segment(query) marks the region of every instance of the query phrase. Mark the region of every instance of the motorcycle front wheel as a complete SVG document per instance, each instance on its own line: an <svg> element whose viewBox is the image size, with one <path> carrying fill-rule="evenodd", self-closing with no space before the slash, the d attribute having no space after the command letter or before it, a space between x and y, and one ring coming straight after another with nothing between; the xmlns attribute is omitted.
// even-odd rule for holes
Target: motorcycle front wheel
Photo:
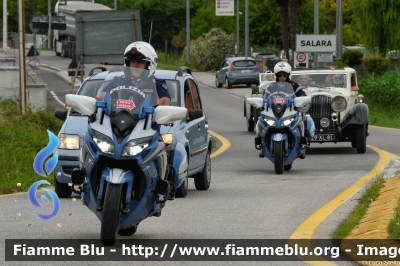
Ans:
<svg viewBox="0 0 400 266"><path fill-rule="evenodd" d="M275 141L274 144L274 163L275 173L278 174L282 174L284 169L284 151L283 144L285 144L281 141Z"/></svg>
<svg viewBox="0 0 400 266"><path fill-rule="evenodd" d="M123 185L117 185L109 183L108 182L104 199L102 220L101 221L101 236L100 234L101 241L104 246L110 246L114 245L116 241L116 237L118 229L121 216L122 198L122 189Z"/></svg>

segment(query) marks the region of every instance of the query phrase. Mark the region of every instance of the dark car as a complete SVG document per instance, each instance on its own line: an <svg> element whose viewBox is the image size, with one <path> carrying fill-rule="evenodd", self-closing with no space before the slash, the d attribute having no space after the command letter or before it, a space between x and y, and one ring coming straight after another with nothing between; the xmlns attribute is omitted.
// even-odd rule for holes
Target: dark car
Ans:
<svg viewBox="0 0 400 266"><path fill-rule="evenodd" d="M250 57L234 57L225 59L223 63L218 68L216 74L215 83L216 87L221 88L224 83L226 88L230 88L234 85L241 84L246 84L247 87L249 87L253 84L259 85L259 76L260 68L257 64L254 58Z"/></svg>

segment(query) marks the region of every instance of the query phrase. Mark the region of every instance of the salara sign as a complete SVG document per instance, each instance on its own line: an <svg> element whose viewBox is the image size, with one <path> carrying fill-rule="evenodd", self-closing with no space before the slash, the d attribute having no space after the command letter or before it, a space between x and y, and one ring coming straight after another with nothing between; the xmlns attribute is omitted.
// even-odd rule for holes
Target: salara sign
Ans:
<svg viewBox="0 0 400 266"><path fill-rule="evenodd" d="M297 34L296 37L296 51L299 52L335 52L336 50L336 35L328 35L324 34L318 35L307 35Z"/></svg>

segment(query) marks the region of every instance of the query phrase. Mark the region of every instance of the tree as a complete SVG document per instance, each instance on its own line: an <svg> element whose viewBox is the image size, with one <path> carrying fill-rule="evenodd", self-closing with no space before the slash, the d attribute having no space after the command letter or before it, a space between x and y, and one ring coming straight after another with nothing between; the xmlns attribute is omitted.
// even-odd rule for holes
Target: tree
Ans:
<svg viewBox="0 0 400 266"><path fill-rule="evenodd" d="M400 2L395 0L350 0L350 9L352 13L353 19L357 26L358 30L363 37L363 43L367 51L373 54L378 47L380 53L385 54L390 50L396 50L400 49L400 32L396 29L400 29L400 17L398 12L400 9Z"/></svg>
<svg viewBox="0 0 400 266"><path fill-rule="evenodd" d="M299 6L299 4L300 0L291 0L289 1L290 9L290 17L289 15L290 21L290 40L291 46L294 52L296 49L296 44L297 24L297 17Z"/></svg>
<svg viewBox="0 0 400 266"><path fill-rule="evenodd" d="M192 57L198 65L198 70L208 70L215 69L224 59L224 53L226 52L233 51L235 42L235 34L228 34L224 32L218 28L213 28L207 33L201 36L196 40L191 41L191 53Z"/></svg>
<svg viewBox="0 0 400 266"><path fill-rule="evenodd" d="M289 0L276 0L278 5L280 9L281 28L282 34L283 49L284 49L286 55L289 55L289 38L288 27L289 29L288 20L288 13L289 11L288 6Z"/></svg>

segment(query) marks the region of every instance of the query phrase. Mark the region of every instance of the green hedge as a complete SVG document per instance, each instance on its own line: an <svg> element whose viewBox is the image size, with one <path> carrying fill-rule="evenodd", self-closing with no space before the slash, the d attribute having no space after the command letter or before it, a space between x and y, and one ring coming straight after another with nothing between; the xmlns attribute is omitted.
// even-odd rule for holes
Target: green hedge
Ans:
<svg viewBox="0 0 400 266"><path fill-rule="evenodd" d="M368 78L359 77L358 84L360 89L359 93L363 94L368 101L373 101L373 105L378 105L390 111L396 111L399 109L398 104L400 101L400 69L396 69L395 71L386 71L383 75L379 75L373 74Z"/></svg>

